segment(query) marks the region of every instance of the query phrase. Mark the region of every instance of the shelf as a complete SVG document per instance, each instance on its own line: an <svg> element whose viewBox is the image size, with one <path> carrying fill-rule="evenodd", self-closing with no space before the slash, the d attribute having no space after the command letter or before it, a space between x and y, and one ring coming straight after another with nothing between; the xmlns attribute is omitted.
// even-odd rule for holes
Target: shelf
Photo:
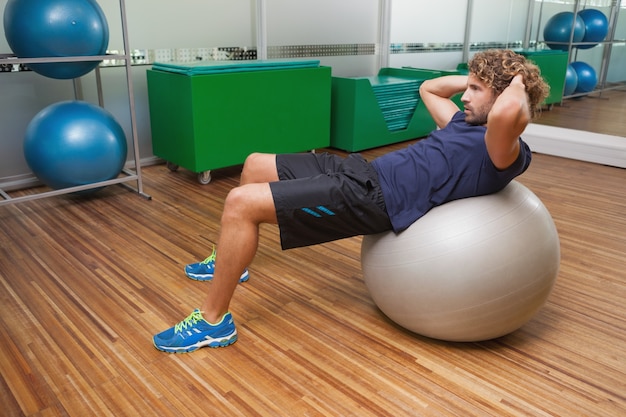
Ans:
<svg viewBox="0 0 626 417"><path fill-rule="evenodd" d="M535 42L536 46L540 45L547 46L547 44L562 45L567 47L562 51L568 53L568 64L576 60L578 52L585 51L592 51L597 45L603 49L599 68L596 68L598 81L595 89L588 92L583 92L562 96L563 99L577 98L599 93L608 89L622 88L609 85L607 78L613 45L626 43L625 39L615 39L616 27L618 20L620 9L619 2L612 1L608 2L603 6L599 5L589 4L580 0L571 0L561 2L563 7L559 10L575 13L579 13L586 8L601 9L609 9L606 15L609 25L607 34L604 40L596 42L573 42L573 27L571 30L569 42L547 41L539 39L539 28L541 28L543 12L544 1L542 0L539 12L539 19L537 22L537 32ZM593 48L577 48L583 46L588 46L594 44ZM527 30L527 37L530 38L530 26Z"/></svg>
<svg viewBox="0 0 626 417"><path fill-rule="evenodd" d="M130 59L128 55L121 54L111 55L105 55L79 56L63 57L50 57L28 58L20 58L9 56L0 58L0 63L22 64L35 63L75 62L96 61L115 59L123 60Z"/></svg>
<svg viewBox="0 0 626 417"><path fill-rule="evenodd" d="M37 58L18 58L13 54L0 54L0 65L17 65L31 63L51 62L102 61L98 68L122 67L126 65L126 60L130 57L130 66L147 66L159 62L176 62L219 61L248 61L257 59L257 52L255 47L208 47L204 48L176 48L154 49L133 49L128 56L114 49L107 51L106 55L94 56L88 56ZM31 69L15 71L0 71L1 72L28 72Z"/></svg>
<svg viewBox="0 0 626 417"><path fill-rule="evenodd" d="M120 177L113 179L84 185L36 193L17 197L13 197L8 193L0 189L0 196L4 199L0 201L0 206L39 199L49 197L84 191L116 184L123 185L127 182L134 181L139 181L140 179L138 174L128 169L124 169L121 174L127 175L124 177ZM137 192L146 198L150 199L150 196L143 193L132 187L127 187Z"/></svg>
<svg viewBox="0 0 626 417"><path fill-rule="evenodd" d="M95 189L117 184L125 186L146 199L152 198L144 192L141 171L137 131L137 127L131 69L131 55L127 52L123 54L111 54L88 56L54 57L19 58L8 55L0 56L0 64L24 64L47 63L79 62L92 61L116 60L123 61L126 69L126 79L128 95L131 127L131 142L135 169L123 168L117 178L78 186L39 192L19 197L12 197L9 193L0 188L0 206L49 197L57 196ZM124 0L119 0L124 51L130 51ZM99 105L103 108L102 90L99 70L101 66L96 66L95 71ZM128 184L130 182L136 182L134 187ZM127 160L125 165L131 165ZM128 146L128 138L126 138Z"/></svg>

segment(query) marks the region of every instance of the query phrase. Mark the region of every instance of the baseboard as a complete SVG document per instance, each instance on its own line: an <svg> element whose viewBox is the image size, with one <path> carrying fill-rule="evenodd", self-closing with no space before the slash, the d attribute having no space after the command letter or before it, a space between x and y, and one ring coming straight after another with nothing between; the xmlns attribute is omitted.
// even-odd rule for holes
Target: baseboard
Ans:
<svg viewBox="0 0 626 417"><path fill-rule="evenodd" d="M141 167L145 167L159 164L164 163L164 160L158 157L154 156L149 156L151 157L141 158L140 161ZM135 167L134 161L131 160L126 163L125 168L127 168L134 169Z"/></svg>
<svg viewBox="0 0 626 417"><path fill-rule="evenodd" d="M0 178L0 189L6 191L12 191L35 187L41 185L41 182L31 173L27 174L23 174Z"/></svg>
<svg viewBox="0 0 626 417"><path fill-rule="evenodd" d="M533 152L568 158L622 168L626 168L626 137L622 137L551 126L533 124L529 124L522 136Z"/></svg>

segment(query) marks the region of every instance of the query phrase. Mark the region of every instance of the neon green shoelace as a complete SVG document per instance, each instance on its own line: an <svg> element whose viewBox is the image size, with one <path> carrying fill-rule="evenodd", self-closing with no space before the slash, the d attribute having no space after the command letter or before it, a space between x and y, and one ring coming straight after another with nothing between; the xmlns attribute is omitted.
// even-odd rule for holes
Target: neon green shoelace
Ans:
<svg viewBox="0 0 626 417"><path fill-rule="evenodd" d="M192 326L203 319L201 312L198 310L194 310L189 316L182 321L180 323L176 324L174 329L175 333L179 333L187 328Z"/></svg>
<svg viewBox="0 0 626 417"><path fill-rule="evenodd" d="M204 264L208 264L215 261L216 255L215 247L213 246L212 254L203 261L200 263Z"/></svg>

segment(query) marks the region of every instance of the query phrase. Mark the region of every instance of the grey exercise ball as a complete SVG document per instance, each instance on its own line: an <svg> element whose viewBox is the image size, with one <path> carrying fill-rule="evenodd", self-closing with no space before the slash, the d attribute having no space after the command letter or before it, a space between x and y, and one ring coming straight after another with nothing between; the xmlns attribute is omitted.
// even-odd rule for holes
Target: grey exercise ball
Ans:
<svg viewBox="0 0 626 417"><path fill-rule="evenodd" d="M519 328L532 318L545 303L557 277L560 261L560 243L552 217L538 197L517 181L513 181L499 193L453 201L433 209L403 232L397 234L389 232L364 237L361 250L361 261L365 283L375 303L385 315L401 326L420 335L442 340L463 342L487 340L505 335Z"/></svg>

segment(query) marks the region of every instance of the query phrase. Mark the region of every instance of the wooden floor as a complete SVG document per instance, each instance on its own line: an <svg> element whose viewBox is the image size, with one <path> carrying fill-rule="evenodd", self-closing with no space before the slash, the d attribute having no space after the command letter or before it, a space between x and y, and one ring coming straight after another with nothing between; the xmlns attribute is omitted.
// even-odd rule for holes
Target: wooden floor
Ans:
<svg viewBox="0 0 626 417"><path fill-rule="evenodd" d="M477 343L445 343L411 334L386 319L374 305L363 282L359 261L361 237L284 252L279 249L276 226L262 226L259 252L250 268L251 280L239 286L231 307L241 336L238 342L226 349L205 349L186 355L168 355L152 348L151 336L183 318L200 303L210 284L186 280L182 271L184 264L204 258L217 238L217 226L224 196L238 181L238 168L213 171L213 182L202 187L188 171L170 172L162 165L144 169L145 189L153 198L148 201L118 186L108 187L89 200L57 197L0 207L0 403L2 416L537 416L626 416L626 197L626 170L536 154L531 169L518 179L538 195L550 211L560 234L562 261L557 282L544 308L521 329L500 339ZM405 144L365 152L369 158Z"/></svg>
<svg viewBox="0 0 626 417"><path fill-rule="evenodd" d="M536 123L617 136L626 137L626 86L618 89L608 90L599 93L595 93L581 98L564 100L561 104L553 106L551 110L544 111Z"/></svg>

